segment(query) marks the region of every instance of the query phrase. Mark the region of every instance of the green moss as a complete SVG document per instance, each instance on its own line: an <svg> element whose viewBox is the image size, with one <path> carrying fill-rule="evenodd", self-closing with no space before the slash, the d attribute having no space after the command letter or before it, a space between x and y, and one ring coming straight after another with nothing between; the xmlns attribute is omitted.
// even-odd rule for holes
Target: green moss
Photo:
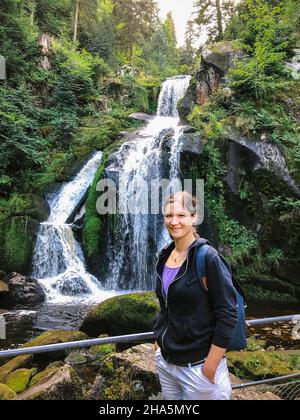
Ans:
<svg viewBox="0 0 300 420"><path fill-rule="evenodd" d="M266 345L266 341L258 339L259 338L253 337L249 337L247 340L247 351L256 351L264 349Z"/></svg>
<svg viewBox="0 0 300 420"><path fill-rule="evenodd" d="M107 300L91 311L85 319L81 329L90 335L97 336L100 334L107 334L114 336L124 334L131 334L148 331L152 331L152 322L159 308L159 305L155 293L151 292L144 292L142 293L136 293L117 296Z"/></svg>
<svg viewBox="0 0 300 420"><path fill-rule="evenodd" d="M92 354L93 354L96 356L101 358L107 356L107 355L116 351L116 345L114 344L103 344L105 345L92 346L90 350Z"/></svg>
<svg viewBox="0 0 300 420"><path fill-rule="evenodd" d="M246 379L255 380L282 376L300 372L300 350L294 350L292 351L279 351L269 352L265 351L247 352L232 352L227 354L228 359L232 367L234 373L237 368L239 375Z"/></svg>
<svg viewBox="0 0 300 420"><path fill-rule="evenodd" d="M31 377L35 370L31 369L20 369L11 373L8 377L6 383L6 385L18 394L24 391L28 387L30 380Z"/></svg>
<svg viewBox="0 0 300 420"><path fill-rule="evenodd" d="M48 367L47 369L33 376L30 382L29 387L32 387L38 384L39 383L48 381L59 369L59 367Z"/></svg>
<svg viewBox="0 0 300 420"><path fill-rule="evenodd" d="M20 347L24 348L33 347L52 344L69 342L76 341L86 340L88 338L86 334L80 331L49 331L44 333L23 345Z"/></svg>
<svg viewBox="0 0 300 420"><path fill-rule="evenodd" d="M25 368L32 365L33 357L32 355L25 355L23 356L19 356L9 361L2 366L0 368L0 383L1 383L5 382L8 376L13 372L18 369Z"/></svg>
<svg viewBox="0 0 300 420"><path fill-rule="evenodd" d="M15 271L21 273L26 273L30 267L32 255L36 237L34 231L36 231L39 223L27 217L14 217L0 224L0 233L2 240L0 246L1 255L0 259L0 263L3 269L7 271Z"/></svg>
<svg viewBox="0 0 300 420"><path fill-rule="evenodd" d="M17 394L11 389L6 385L0 383L0 401L7 400L12 400L17 397Z"/></svg>
<svg viewBox="0 0 300 420"><path fill-rule="evenodd" d="M104 150L102 158L101 164L96 173L92 184L89 191L86 203L86 207L85 220L83 232L83 247L88 265L91 271L95 271L95 267L99 264L99 255L101 255L104 234L103 229L107 224L107 217L98 215L96 206L97 200L100 194L97 190L97 184L103 177L105 169L107 165L107 161L110 155L121 146L124 141L123 137L122 139L112 144Z"/></svg>

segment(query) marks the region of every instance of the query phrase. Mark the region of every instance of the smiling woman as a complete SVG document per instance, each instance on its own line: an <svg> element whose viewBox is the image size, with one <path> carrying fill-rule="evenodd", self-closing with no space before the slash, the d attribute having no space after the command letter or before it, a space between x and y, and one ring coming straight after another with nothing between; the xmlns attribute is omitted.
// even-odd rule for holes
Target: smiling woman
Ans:
<svg viewBox="0 0 300 420"><path fill-rule="evenodd" d="M231 395L231 386L226 361L224 356L233 335L237 322L237 304L236 295L232 281L230 268L206 239L200 238L195 227L198 218L196 198L185 191L171 195L166 201L164 208L165 225L174 241L162 250L158 257L156 268L156 292L161 309L153 324L153 328L156 340L155 347L156 363L164 398L170 400L229 400ZM208 249L205 261L206 269L206 277L200 278L197 270L198 262L205 245ZM209 298L205 287L208 282Z"/></svg>

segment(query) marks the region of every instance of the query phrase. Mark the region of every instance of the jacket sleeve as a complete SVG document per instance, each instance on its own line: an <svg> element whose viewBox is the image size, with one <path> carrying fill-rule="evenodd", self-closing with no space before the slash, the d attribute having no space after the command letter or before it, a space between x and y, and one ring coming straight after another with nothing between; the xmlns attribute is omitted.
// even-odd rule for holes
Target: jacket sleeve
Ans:
<svg viewBox="0 0 300 420"><path fill-rule="evenodd" d="M236 292L232 282L232 276L230 266L222 260L218 253L211 255L208 252L207 259L207 281L209 298L213 313L214 325L214 330L212 342L215 345L221 348L227 349L233 336L234 330L238 321L238 313Z"/></svg>

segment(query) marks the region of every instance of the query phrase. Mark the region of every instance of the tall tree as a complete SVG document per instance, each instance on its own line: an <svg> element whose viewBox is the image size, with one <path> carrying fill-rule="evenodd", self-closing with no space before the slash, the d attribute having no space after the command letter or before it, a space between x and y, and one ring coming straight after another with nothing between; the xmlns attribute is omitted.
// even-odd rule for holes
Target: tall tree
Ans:
<svg viewBox="0 0 300 420"><path fill-rule="evenodd" d="M234 0L195 0L194 5L196 9L196 13L197 15L195 21L199 26L200 31L206 30L209 42L220 40L222 40L224 35L224 30L229 19L233 12L234 8Z"/></svg>
<svg viewBox="0 0 300 420"><path fill-rule="evenodd" d="M194 46L195 41L197 36L196 33L195 24L194 22L191 18L187 23L187 25L185 35L185 41L184 45L181 49L180 56L180 64L183 65L192 66L194 63L196 51L196 49Z"/></svg>
<svg viewBox="0 0 300 420"><path fill-rule="evenodd" d="M116 24L117 34L120 49L125 49L128 51L130 64L134 66L134 46L140 44L145 40L149 39L153 33L157 25L158 19L158 10L156 0L115 0L113 12Z"/></svg>
<svg viewBox="0 0 300 420"><path fill-rule="evenodd" d="M177 67L179 63L179 53L177 47L177 43L175 26L172 14L173 13L169 12L163 24L163 30L165 35L167 46L167 48L165 52L167 59L168 65L173 67Z"/></svg>

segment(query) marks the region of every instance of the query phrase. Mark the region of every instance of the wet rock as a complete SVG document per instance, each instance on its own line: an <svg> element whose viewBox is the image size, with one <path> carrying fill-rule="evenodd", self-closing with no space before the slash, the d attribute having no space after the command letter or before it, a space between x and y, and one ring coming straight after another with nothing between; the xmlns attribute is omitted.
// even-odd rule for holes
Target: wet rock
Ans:
<svg viewBox="0 0 300 420"><path fill-rule="evenodd" d="M18 305L33 305L41 303L45 300L45 294L42 288L36 280L29 277L23 276L17 273L11 273L10 275L6 276L4 280L8 287L9 291L2 297L0 297L1 301L0 302L2 307L10 309Z"/></svg>
<svg viewBox="0 0 300 420"><path fill-rule="evenodd" d="M34 325L37 319L37 312L28 310L0 310L0 314L1 314L5 321L6 329L6 337L4 345L7 349L10 344L16 344L16 341L23 343L31 338L33 334Z"/></svg>
<svg viewBox="0 0 300 420"><path fill-rule="evenodd" d="M152 331L152 322L159 308L159 305L155 293L151 292L144 292L142 293L135 293L122 295L114 297L103 302L89 313L85 319L80 329L85 332L90 336L97 336L101 334L108 334L111 336L139 333Z"/></svg>
<svg viewBox="0 0 300 420"><path fill-rule="evenodd" d="M143 113L132 113L134 114L130 114L129 117L130 118L137 120L144 121L148 122L153 120L156 117L154 116L149 114Z"/></svg>

